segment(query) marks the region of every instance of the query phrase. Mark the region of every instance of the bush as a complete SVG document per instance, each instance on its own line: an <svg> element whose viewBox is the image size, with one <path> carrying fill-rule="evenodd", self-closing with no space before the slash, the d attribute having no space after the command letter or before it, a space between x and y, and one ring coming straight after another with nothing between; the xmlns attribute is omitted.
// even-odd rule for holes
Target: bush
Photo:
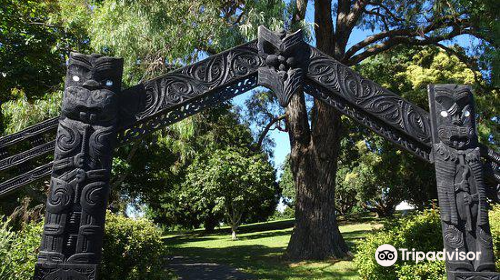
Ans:
<svg viewBox="0 0 500 280"><path fill-rule="evenodd" d="M164 245L161 240L161 231L146 219L134 220L121 216L115 215L108 213L106 224L106 233L103 246L103 255L101 271L106 272L100 274L100 279L107 280L114 280L165 279L164 261L165 255Z"/></svg>
<svg viewBox="0 0 500 280"><path fill-rule="evenodd" d="M34 270L34 265L36 261L38 251L37 249L40 244L40 237L42 230L42 223L33 223L25 225L22 230L15 232L11 231L9 227L9 221L4 221L0 226L0 258L2 261L0 265L0 279L3 280L26 279L32 279Z"/></svg>
<svg viewBox="0 0 500 280"><path fill-rule="evenodd" d="M147 220L134 220L113 214L107 213L106 232L103 247L103 252L100 279L105 280L112 280L165 279L167 274L163 267L163 258L165 254L164 246L161 240L161 231ZM32 278L42 231L42 223L27 223L22 230L14 232L8 228L7 222L2 222L0 228L0 280L27 280Z"/></svg>
<svg viewBox="0 0 500 280"><path fill-rule="evenodd" d="M384 225L383 229L375 233L369 235L366 240L359 244L357 253L354 261L358 268L361 278L373 280L394 279L399 279L403 280L412 279L426 279L431 280L436 279L445 279L445 265L444 261L419 262L418 264L411 262L398 260L395 265L389 267L385 267L378 265L375 259L375 251L380 245L387 244L393 245L396 248L405 248L410 249L414 248L418 251L428 252L429 251L438 251L442 250L443 246L439 213L433 210L426 210ZM497 259L497 269L499 265L498 257L500 257L500 206L496 206L490 213L490 220Z"/></svg>
<svg viewBox="0 0 500 280"><path fill-rule="evenodd" d="M491 231L493 238L494 249L496 258L496 267L497 271L500 271L500 205L496 205L493 207L493 211L490 211L490 215L489 217L490 221Z"/></svg>

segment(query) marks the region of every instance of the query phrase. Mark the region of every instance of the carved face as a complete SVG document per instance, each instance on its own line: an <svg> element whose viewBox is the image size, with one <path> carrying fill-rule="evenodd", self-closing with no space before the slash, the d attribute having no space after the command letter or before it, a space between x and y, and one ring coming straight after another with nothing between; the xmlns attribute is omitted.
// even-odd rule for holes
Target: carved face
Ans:
<svg viewBox="0 0 500 280"><path fill-rule="evenodd" d="M436 87L434 100L435 102L435 113L437 134L440 140L447 145L456 149L466 149L477 140L474 116L475 116L472 94L469 87L457 87L453 89L445 87Z"/></svg>
<svg viewBox="0 0 500 280"><path fill-rule="evenodd" d="M117 96L121 88L121 77L123 61L119 59L97 55L90 56L72 53L69 60L66 82L65 96L62 108L62 114L69 118L91 124L107 124L116 121L118 110L118 103Z"/></svg>

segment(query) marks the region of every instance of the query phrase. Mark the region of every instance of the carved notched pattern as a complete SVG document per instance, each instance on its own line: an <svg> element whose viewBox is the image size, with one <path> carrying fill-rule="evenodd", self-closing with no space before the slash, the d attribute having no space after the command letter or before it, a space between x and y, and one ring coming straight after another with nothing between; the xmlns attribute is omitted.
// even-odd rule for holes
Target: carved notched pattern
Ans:
<svg viewBox="0 0 500 280"><path fill-rule="evenodd" d="M132 92L129 97L125 94L121 113L125 122L120 125L125 128L138 124L135 122L160 114L165 110L202 96L208 92L214 90L219 87L223 87L256 72L259 66L263 65L263 61L257 54L256 42L254 41L219 54L210 57L204 60L144 83L139 88L140 93ZM135 116L132 120L127 116Z"/></svg>
<svg viewBox="0 0 500 280"><path fill-rule="evenodd" d="M427 161L430 161L430 148L418 141L390 125L384 123L373 116L364 112L363 110L351 105L334 93L328 90L326 90L321 86L315 85L316 83L309 82L304 86L305 92L326 103L335 108L340 112L352 118L356 121L369 128L381 136L417 156Z"/></svg>
<svg viewBox="0 0 500 280"><path fill-rule="evenodd" d="M372 81L363 78L353 70L330 57L322 53L316 49L312 48L307 75L309 78L341 96L353 105L371 114L390 125L402 131L412 137L428 145L430 144L430 123L428 115L425 111L396 95L384 89Z"/></svg>

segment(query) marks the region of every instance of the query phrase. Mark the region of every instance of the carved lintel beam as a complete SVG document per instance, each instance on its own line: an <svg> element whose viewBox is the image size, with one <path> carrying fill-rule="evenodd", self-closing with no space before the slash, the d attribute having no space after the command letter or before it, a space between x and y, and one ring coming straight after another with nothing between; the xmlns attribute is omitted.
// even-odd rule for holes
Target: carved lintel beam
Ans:
<svg viewBox="0 0 500 280"><path fill-rule="evenodd" d="M456 85L430 85L429 90L429 97L432 143L443 235L444 247L446 251L462 254L475 253L475 260L459 259L458 254L446 260L446 264L449 280L462 279L498 279L500 274L495 273L495 262L488 215L487 191L484 180L484 170L481 158L476 127L474 102L471 87Z"/></svg>
<svg viewBox="0 0 500 280"><path fill-rule="evenodd" d="M303 32L299 30L293 33L287 33L283 31L276 33L269 30L263 26L259 26L258 33L258 50L259 54L265 61L265 65L258 69L258 84L266 87L272 90L276 95L281 106L287 106L291 98L294 94L302 91L304 78L309 59L309 48L303 39Z"/></svg>
<svg viewBox="0 0 500 280"><path fill-rule="evenodd" d="M35 270L34 280L97 280L97 269L101 256L104 227L105 213L109 191L109 180L111 171L112 153L115 146L118 123L119 98L124 60L110 57L72 53L69 59L61 112L58 125L49 191L46 206L45 222L38 260Z"/></svg>

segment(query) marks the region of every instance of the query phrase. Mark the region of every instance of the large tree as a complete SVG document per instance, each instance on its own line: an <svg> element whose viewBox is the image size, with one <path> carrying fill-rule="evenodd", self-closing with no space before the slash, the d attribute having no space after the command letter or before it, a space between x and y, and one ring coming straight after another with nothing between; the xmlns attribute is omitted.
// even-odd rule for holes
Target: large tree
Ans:
<svg viewBox="0 0 500 280"><path fill-rule="evenodd" d="M216 215L220 213L224 217L224 221L231 227L233 240L237 239L236 233L245 216L248 215L252 208L269 205L271 209L276 207L278 194L276 193L275 170L267 160L267 156L262 153L255 153L246 149L237 149L229 148L229 149L213 151L207 158L202 157L198 157L188 170L189 174L185 183L186 188L193 188L195 195L190 202L195 205L201 205L204 209L206 204L214 205L211 210Z"/></svg>
<svg viewBox="0 0 500 280"><path fill-rule="evenodd" d="M322 51L347 65L353 66L372 56L386 51L398 45L416 46L427 45L437 45L449 51L442 43L466 33L480 39L483 45L494 48L498 45L498 39L488 33L492 27L491 22L497 20L499 7L490 1L433 0L429 1L411 0L400 1L364 0L314 0L314 27L316 46ZM335 212L335 182L340 143L344 133L340 114L327 105L315 100L309 120L304 95L298 94L293 97L287 108L287 117L291 147L291 164L297 192L296 211L296 226L287 249L289 257L293 259L321 259L333 256L342 258L348 254L348 248L338 229ZM304 19L307 6L307 0L297 0L293 22ZM352 34L355 29L367 30L373 34L357 42L352 40ZM472 66L477 67L477 60L461 55ZM484 17L478 17L482 12Z"/></svg>

